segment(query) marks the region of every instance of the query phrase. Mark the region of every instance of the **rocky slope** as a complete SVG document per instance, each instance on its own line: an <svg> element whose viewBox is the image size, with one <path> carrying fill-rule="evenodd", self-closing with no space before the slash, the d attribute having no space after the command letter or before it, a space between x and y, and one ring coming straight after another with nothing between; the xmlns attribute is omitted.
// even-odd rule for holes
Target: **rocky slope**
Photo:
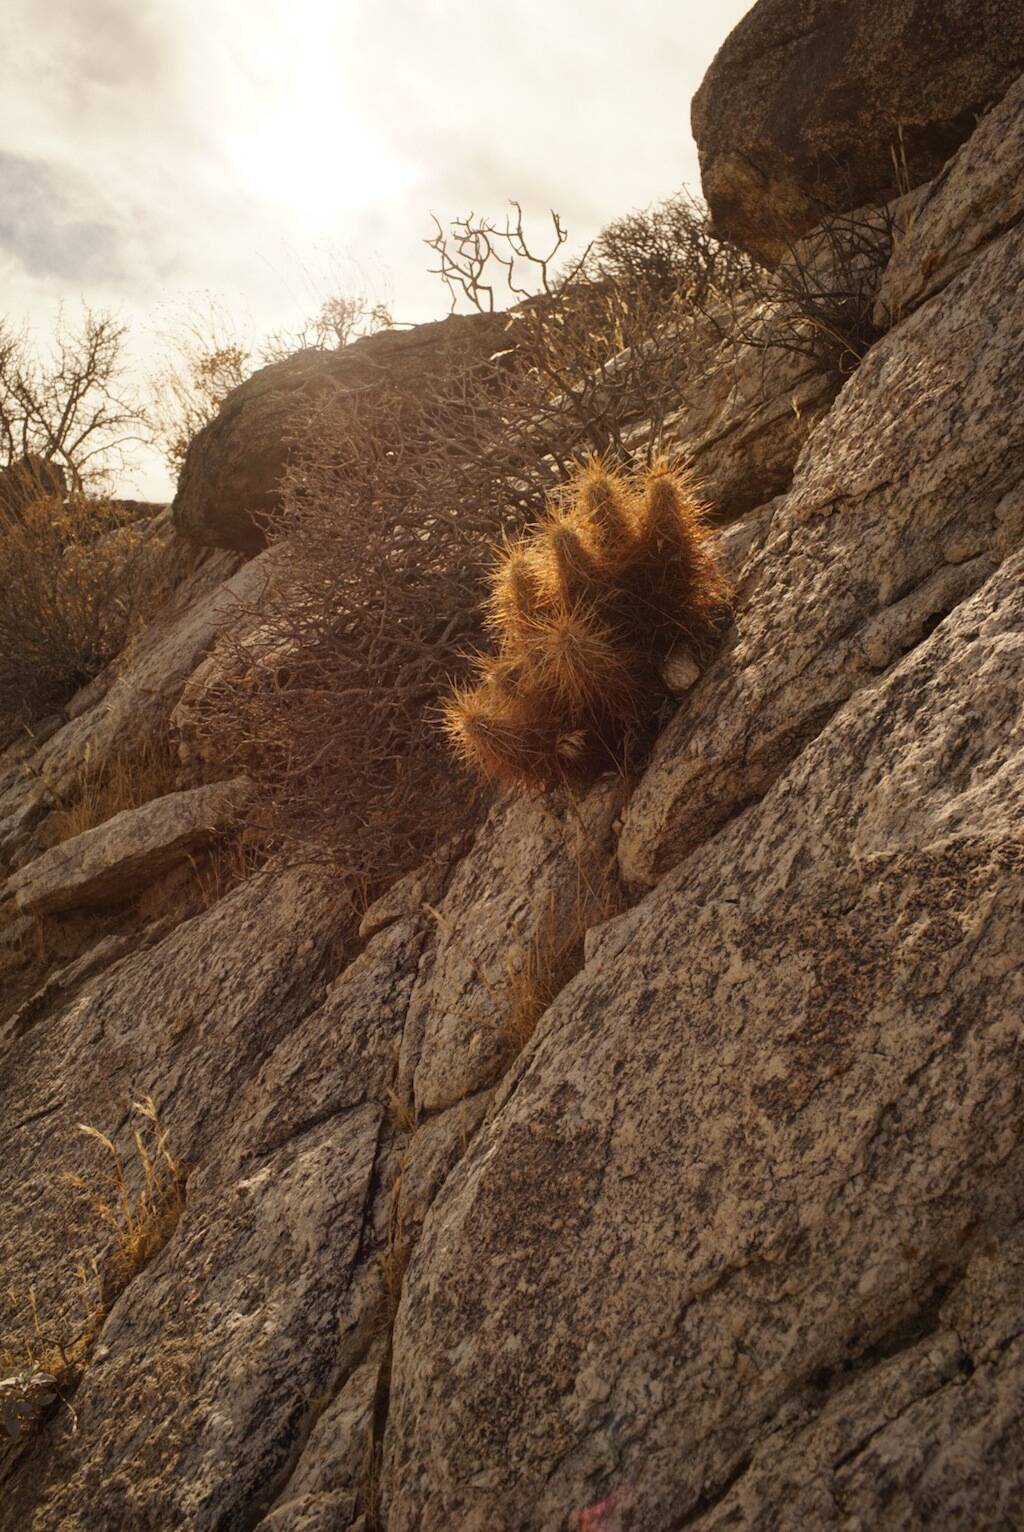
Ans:
<svg viewBox="0 0 1024 1532"><path fill-rule="evenodd" d="M352 938L327 875L265 870L199 909L183 901L174 874L223 810L183 791L51 851L46 820L82 758L101 759L132 731L163 729L224 626L272 573L272 555L206 554L158 623L35 752L9 751L0 774L0 844L10 866L8 933L43 908L61 909L66 950L34 988L12 957L0 1019L0 1270L54 1327L76 1325L75 1263L103 1254L103 1233L59 1171L83 1163L83 1120L130 1148L130 1103L150 1093L189 1173L185 1210L169 1242L112 1303L74 1399L44 1407L29 1438L1 1459L0 1528L299 1532L572 1529L1012 1527L1024 1493L1024 421L1019 400L1024 365L1024 81L1015 82L916 198L877 290L878 339L844 385L814 384L811 416L793 430L805 377L783 373L755 432L742 408L758 358L729 358L705 416L675 423L710 479L763 485L722 537L739 596L728 644L686 694L631 795L600 783L576 811L534 799L498 803L482 829L388 891ZM581 964L518 1053L507 1027L514 975L615 859L627 893L619 914L595 916ZM148 857L167 894L147 919L104 908L137 887Z"/></svg>

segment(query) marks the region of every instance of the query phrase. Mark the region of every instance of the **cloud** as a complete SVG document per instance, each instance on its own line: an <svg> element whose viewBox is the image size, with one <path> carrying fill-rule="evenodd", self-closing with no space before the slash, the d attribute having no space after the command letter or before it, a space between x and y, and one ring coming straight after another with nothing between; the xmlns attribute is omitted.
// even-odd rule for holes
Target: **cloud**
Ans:
<svg viewBox="0 0 1024 1532"><path fill-rule="evenodd" d="M712 55L750 0L632 0L362 0L46 0L5 0L5 35L18 41L5 54L0 110L0 271L7 317L36 326L43 339L62 296L120 310L135 336L143 369L165 313L210 290L247 319L254 335L296 327L327 294L315 291L317 274L348 267L360 291L385 292L402 319L432 318L447 306L423 245L432 211L443 219L472 211L499 219L509 198L520 200L540 240L550 207L562 214L577 248L611 218L696 182L696 159L689 131L689 101Z"/></svg>
<svg viewBox="0 0 1024 1532"><path fill-rule="evenodd" d="M69 177L40 162L0 152L0 247L36 276L53 277L80 287L96 283L111 285L131 282L133 274L116 224L89 216L80 191Z"/></svg>

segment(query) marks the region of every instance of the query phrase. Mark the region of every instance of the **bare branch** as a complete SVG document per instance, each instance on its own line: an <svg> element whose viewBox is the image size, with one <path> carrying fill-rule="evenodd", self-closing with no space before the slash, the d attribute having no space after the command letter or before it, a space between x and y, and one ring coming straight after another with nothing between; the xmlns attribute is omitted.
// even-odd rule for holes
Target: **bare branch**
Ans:
<svg viewBox="0 0 1024 1532"><path fill-rule="evenodd" d="M0 467L31 457L60 466L75 491L104 483L124 464L123 448L129 441L140 440L143 415L138 403L123 393L125 327L112 316L85 308L78 327L71 328L59 314L50 361L41 358L25 333L16 334L5 326L0 327Z"/></svg>

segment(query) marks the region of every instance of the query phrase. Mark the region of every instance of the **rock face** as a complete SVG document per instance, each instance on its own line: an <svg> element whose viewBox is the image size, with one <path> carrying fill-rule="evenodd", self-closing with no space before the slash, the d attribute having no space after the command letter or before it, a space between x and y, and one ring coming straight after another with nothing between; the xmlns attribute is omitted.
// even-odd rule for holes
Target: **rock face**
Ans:
<svg viewBox="0 0 1024 1532"><path fill-rule="evenodd" d="M208 846L217 834L236 824L248 794L248 784L240 779L173 793L115 815L102 824L48 850L11 876L6 887L20 911L38 914L121 902L149 885L162 874Z"/></svg>
<svg viewBox="0 0 1024 1532"><path fill-rule="evenodd" d="M881 281L874 317L881 328L886 328L944 287L965 268L986 243L1024 218L1024 75L1009 90L1004 100L984 118L972 138L960 149L923 197L897 245Z"/></svg>
<svg viewBox="0 0 1024 1532"><path fill-rule="evenodd" d="M760 796L848 697L874 680L982 582L1020 537L1024 522L1020 467L1024 433L1015 382L1024 348L1024 297L1016 278L1024 252L1024 231L1018 227L990 243L951 285L876 344L801 452L790 493L774 510L770 533L744 570L735 635L726 651L689 694L687 703L659 741L655 757L629 807L619 847L623 872L630 882L650 882L722 824ZM951 418L972 423L950 446Z"/></svg>
<svg viewBox="0 0 1024 1532"><path fill-rule="evenodd" d="M882 275L883 335L803 437L792 480L722 534L722 557L737 588L735 627L708 668L677 666L681 700L638 782L600 782L580 801L511 799L357 913L327 871L265 869L206 909L116 925L81 910L26 921L12 897L42 871L29 856L0 893L0 1207L0 1373L38 1331L72 1343L83 1325L78 1269L111 1271L111 1225L95 1213L105 1158L77 1123L109 1133L138 1192L131 1104L150 1094L188 1175L184 1211L165 1243L104 1308L87 1368L0 1463L1 1532L99 1532L186 1527L192 1532L799 1532L993 1532L1019 1524L1024 1486L1024 433L1020 409L1024 240L1015 175L1022 99L1018 84L928 189ZM39 785L72 779L86 757L183 707L227 626L274 570L269 552L238 570L218 552L109 676L40 739L0 758L0 831L31 846ZM765 462L737 407L721 460L734 481ZM32 983L34 943L71 942ZM552 941L572 949L564 969L544 966ZM520 1031L512 1025L523 990L537 1002ZM79 853L120 838L115 820Z"/></svg>
<svg viewBox="0 0 1024 1532"><path fill-rule="evenodd" d="M759 0L721 47L693 102L692 121L699 152L703 190L720 233L771 265L784 253L786 240L806 232L826 214L889 199L896 188L892 154L903 143L911 185L930 179L972 131L978 115L999 98L1024 67L1024 6L1017 0L936 0L924 7L915 0Z"/></svg>
<svg viewBox="0 0 1024 1532"><path fill-rule="evenodd" d="M280 504L279 485L290 454L290 439L303 414L326 389L353 390L365 387L383 374L401 378L414 391L448 351L463 357L485 356L500 346L505 326L501 316L473 315L417 326L408 331L386 331L360 340L338 351L305 350L260 370L227 396L216 419L198 433L189 446L174 502L174 521L180 533L198 543L252 553L264 545L260 519L275 511Z"/></svg>
<svg viewBox="0 0 1024 1532"><path fill-rule="evenodd" d="M80 1301L73 1278L75 1251L103 1254L104 1238L80 1197L60 1181L59 1167L96 1175L75 1122L100 1120L130 1147L122 1122L128 1101L151 1087L179 1154L191 1167L187 1209L170 1246L115 1304L77 1405L82 1435L55 1429L45 1477L26 1487L40 1527L238 1526L286 1466L296 1434L313 1422L315 1393L327 1389L342 1360L338 1297L358 1266L366 1290L353 1297L353 1352L365 1351L372 1322L372 1233L364 1250L362 1213L384 1112L382 1076L393 1068L392 1040L378 987L364 992L362 1031L349 1004L359 989L359 970L350 970L343 996L305 1032L301 1023L319 1012L339 960L335 944L345 916L328 883L306 873L256 879L151 947L129 956L23 1032L6 1061L0 1111L18 1146L17 1163L5 1157L0 1176L9 1213L0 1232L0 1264L13 1291L33 1286L58 1335L76 1334ZM371 982L376 987L413 961L416 949L395 932ZM283 1110L282 1095L297 1078L319 1081L314 1095L292 1091L299 1115ZM21 1514L20 1499L5 1488L0 1524ZM315 1308L321 1313L321 1337L314 1341L304 1319ZM339 1051L336 1029L343 1013L351 1028L349 1042ZM272 1377L276 1404L268 1411L263 1389ZM240 1134L223 1134L232 1119Z"/></svg>
<svg viewBox="0 0 1024 1532"><path fill-rule="evenodd" d="M524 967L534 940L556 940L571 928L581 902L592 889L597 897L611 857L610 828L620 797L612 784L601 784L574 811L560 813L526 798L497 808L479 834L473 855L456 870L446 896L436 907L437 938L413 996L400 1069L400 1088L423 1114L450 1107L476 1091L495 1082L508 1062L509 1044L501 1029L509 1003L510 976Z"/></svg>
<svg viewBox="0 0 1024 1532"><path fill-rule="evenodd" d="M716 333L696 352L693 385L686 403L667 417L662 428L663 449L681 454L699 478L703 494L723 522L746 515L789 487L801 448L817 422L827 412L838 390L838 380L830 377L810 358L774 350L769 353L752 345L724 346Z"/></svg>
<svg viewBox="0 0 1024 1532"><path fill-rule="evenodd" d="M943 1525L994 1528L1024 1487L1024 1351L1019 1277L1024 1197L1024 983L1019 960L1024 899L1023 554L1018 553L883 682L855 699L765 798L593 941L586 967L545 1016L533 1046L503 1085L488 1122L434 1205L408 1277L396 1333L386 1497L388 1530L564 1528L586 1507L615 1494L643 1530L757 1524L927 1527L939 1484L957 1488ZM970 1446L944 1434L954 1420L973 1421ZM808 1520L792 1511L791 1473ZM774 1460L780 1435L790 1458Z"/></svg>

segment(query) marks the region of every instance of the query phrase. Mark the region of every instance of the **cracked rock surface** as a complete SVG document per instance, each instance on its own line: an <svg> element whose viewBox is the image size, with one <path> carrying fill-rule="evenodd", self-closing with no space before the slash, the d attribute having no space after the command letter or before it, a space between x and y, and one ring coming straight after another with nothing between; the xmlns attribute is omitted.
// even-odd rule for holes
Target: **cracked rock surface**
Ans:
<svg viewBox="0 0 1024 1532"><path fill-rule="evenodd" d="M974 1335L959 1345L921 1311L940 1303L943 1316L1019 1235L1024 1209L1024 808L1020 788L1024 751L1024 556L1018 553L877 686L861 690L766 796L593 941L587 965L545 1015L531 1049L505 1081L490 1117L429 1213L398 1316L387 1447L388 1529L557 1527L614 1492L631 1505L629 1525L646 1531L730 1523L710 1508L721 1494L769 1525L803 1526L775 1464L747 1485L735 1476L779 1435L810 1444L790 1447L807 1506L833 1505L823 1523L904 1526L931 1526L932 1484L957 1478L961 1527L985 1525L1024 1483L1019 1416L1024 1390L1020 1345L995 1355L1009 1323L1024 1320L1019 1287L976 1309ZM901 1425L910 1444L885 1479L842 1461L860 1420L883 1429L896 1402L940 1386L952 1391ZM901 1370L874 1363L934 1323L940 1338ZM942 1414L975 1422L971 1444L943 1436ZM889 1484L906 1515L876 1524ZM864 1374L843 1405L842 1372Z"/></svg>
<svg viewBox="0 0 1024 1532"><path fill-rule="evenodd" d="M758 799L845 701L915 645L1018 543L1024 529L1024 425L1018 392L1024 345L1024 290L1017 279L1024 256L1024 232L1018 227L992 242L949 287L876 344L802 449L791 490L775 507L770 530L742 571L735 633L726 650L696 686L657 744L654 759L628 809L619 846L623 874L634 884L652 883L730 817Z"/></svg>

